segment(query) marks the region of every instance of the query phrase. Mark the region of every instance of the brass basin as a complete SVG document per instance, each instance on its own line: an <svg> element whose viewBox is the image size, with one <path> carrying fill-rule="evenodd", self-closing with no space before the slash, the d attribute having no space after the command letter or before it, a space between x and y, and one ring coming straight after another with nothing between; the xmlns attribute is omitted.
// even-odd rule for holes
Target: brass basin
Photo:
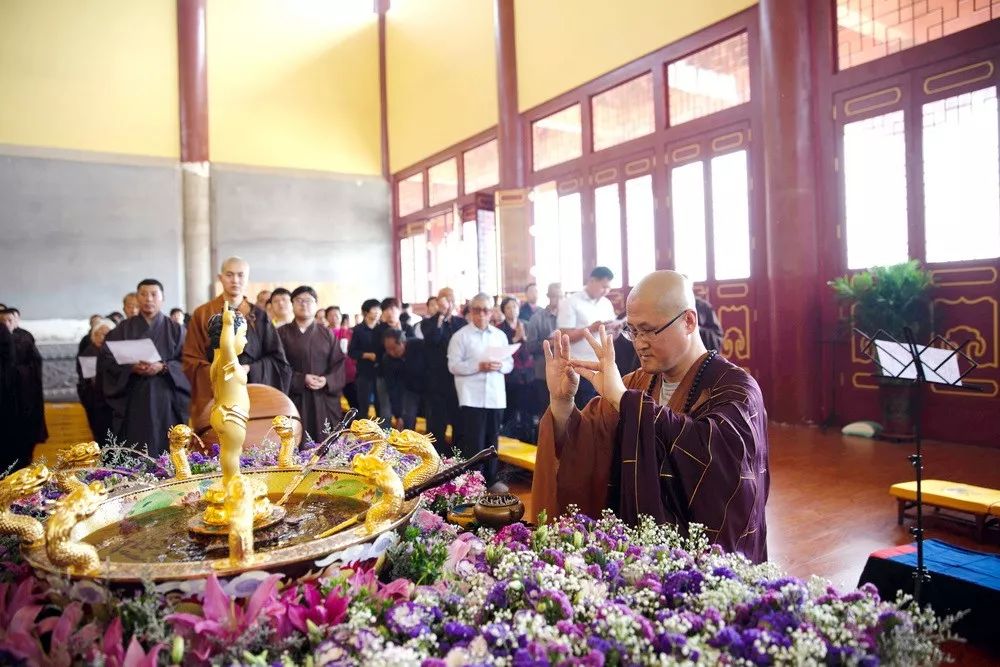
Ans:
<svg viewBox="0 0 1000 667"><path fill-rule="evenodd" d="M183 529L164 530L163 525L181 525L185 513L203 510L205 501L194 499L221 477L221 473L204 474L181 480L170 480L151 488L124 492L104 500L93 514L72 527L71 539L91 543L97 546L101 561L100 571L92 577L119 584L134 584L143 581L167 581L200 578L215 573L220 576L230 576L248 570L306 570L317 560L333 552L373 539L362 522L329 537L317 539L313 536L366 508L373 502L376 491L363 477L351 470L330 468L315 468L307 477L286 505L289 517L269 536L259 532L254 536L262 543L248 563L233 564L226 548L206 550L204 556L178 557L157 545L172 543L182 549L185 541L193 542L198 539ZM243 476L265 480L271 501L277 501L299 469L294 468L243 469ZM65 575L65 569L50 563L45 546L21 549L25 558L36 570ZM394 530L406 524L421 502L419 498L403 502L400 510L384 530ZM306 506L329 509L330 515L301 511Z"/></svg>

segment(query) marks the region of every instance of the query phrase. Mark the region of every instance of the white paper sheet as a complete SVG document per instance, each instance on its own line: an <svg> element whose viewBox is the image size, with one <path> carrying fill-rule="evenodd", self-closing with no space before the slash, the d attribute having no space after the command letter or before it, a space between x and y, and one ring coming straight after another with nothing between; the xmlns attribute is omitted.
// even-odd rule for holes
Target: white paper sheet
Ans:
<svg viewBox="0 0 1000 667"><path fill-rule="evenodd" d="M140 362L154 363L162 360L151 339L147 338L140 339L105 342L118 364L123 365L133 365Z"/></svg>
<svg viewBox="0 0 1000 667"><path fill-rule="evenodd" d="M923 369L925 379L929 382L943 383L961 385L958 358L951 350L918 345L917 349ZM912 361L912 355L908 345L882 340L876 340L875 345L877 350L878 362L882 369L884 375L908 379L917 379L917 366Z"/></svg>
<svg viewBox="0 0 1000 667"><path fill-rule="evenodd" d="M79 356L78 360L80 364L82 376L85 379L91 379L96 377L96 368L97 356Z"/></svg>
<svg viewBox="0 0 1000 667"><path fill-rule="evenodd" d="M485 350L481 361L491 361L500 362L513 356L521 346L521 342L509 345L489 347Z"/></svg>

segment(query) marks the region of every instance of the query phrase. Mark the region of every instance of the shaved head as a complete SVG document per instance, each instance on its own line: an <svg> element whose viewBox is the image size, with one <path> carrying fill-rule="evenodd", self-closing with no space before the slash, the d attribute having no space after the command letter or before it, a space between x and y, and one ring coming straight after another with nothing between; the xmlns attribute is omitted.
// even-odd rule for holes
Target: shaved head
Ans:
<svg viewBox="0 0 1000 667"><path fill-rule="evenodd" d="M232 268L243 267L244 273L248 273L249 269L248 261L238 256L231 256L224 260L220 268L220 273L225 273L227 268Z"/></svg>
<svg viewBox="0 0 1000 667"><path fill-rule="evenodd" d="M696 305L692 282L683 274L669 270L660 270L647 275L630 291L626 304L627 309L638 303L672 317L677 313L683 310L696 310Z"/></svg>
<svg viewBox="0 0 1000 667"><path fill-rule="evenodd" d="M230 303L237 307L244 297L243 292L249 277L249 265L242 257L232 256L223 261L218 278L225 294Z"/></svg>
<svg viewBox="0 0 1000 667"><path fill-rule="evenodd" d="M643 370L649 373L662 373L672 382L678 382L705 350L699 335L696 305L692 282L684 275L675 271L663 270L646 275L629 293L626 303L627 326L633 331L635 349Z"/></svg>

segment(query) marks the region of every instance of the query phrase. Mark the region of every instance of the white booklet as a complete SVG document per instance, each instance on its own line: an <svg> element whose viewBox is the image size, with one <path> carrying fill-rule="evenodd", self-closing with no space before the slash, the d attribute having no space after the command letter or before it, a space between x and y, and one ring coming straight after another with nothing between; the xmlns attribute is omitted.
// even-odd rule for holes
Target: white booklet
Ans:
<svg viewBox="0 0 1000 667"><path fill-rule="evenodd" d="M132 365L142 362L152 363L161 361L161 357L151 339L147 338L105 342L119 365Z"/></svg>
<svg viewBox="0 0 1000 667"><path fill-rule="evenodd" d="M502 346L488 347L484 352L482 361L487 361L500 362L513 356L521 346L521 342Z"/></svg>
<svg viewBox="0 0 1000 667"><path fill-rule="evenodd" d="M78 360L80 364L82 376L85 379L91 379L96 377L97 356L79 356Z"/></svg>

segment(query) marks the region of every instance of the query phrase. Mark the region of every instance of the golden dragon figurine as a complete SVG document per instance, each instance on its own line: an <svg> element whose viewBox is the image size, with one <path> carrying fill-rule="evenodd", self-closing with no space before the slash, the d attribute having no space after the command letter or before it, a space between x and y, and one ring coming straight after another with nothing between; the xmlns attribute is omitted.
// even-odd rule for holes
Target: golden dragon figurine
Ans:
<svg viewBox="0 0 1000 667"><path fill-rule="evenodd" d="M29 548L41 546L45 538L45 531L41 523L36 518L12 513L9 508L14 501L37 493L50 479L50 470L43 464L34 464L12 472L0 481L0 534L13 534L19 538L23 547Z"/></svg>
<svg viewBox="0 0 1000 667"><path fill-rule="evenodd" d="M416 455L419 459L418 465L406 473L403 479L404 488L411 488L426 481L439 472L441 465L441 459L434 446L434 438L409 429L401 431L393 429L388 439L389 444L403 454Z"/></svg>
<svg viewBox="0 0 1000 667"><path fill-rule="evenodd" d="M187 424L178 424L168 429L168 437L170 458L175 470L175 479L180 480L184 480L192 477L192 473L188 457L188 447L194 434L193 430Z"/></svg>
<svg viewBox="0 0 1000 667"><path fill-rule="evenodd" d="M373 503L368 509L365 518L365 529L368 534L374 534L384 529L395 518L399 515L403 502L404 490L402 482L390 463L370 454L357 454L352 461L352 467L354 471L367 478L378 492Z"/></svg>
<svg viewBox="0 0 1000 667"><path fill-rule="evenodd" d="M81 521L94 513L107 496L107 491L98 480L88 485L81 483L57 502L55 509L45 525L46 551L49 559L53 565L65 568L69 573L79 575L94 575L99 572L100 562L96 548L92 545L73 540L71 534L74 527Z"/></svg>
<svg viewBox="0 0 1000 667"><path fill-rule="evenodd" d="M277 466L285 468L293 468L299 465L295 459L295 454L297 450L293 420L289 416L279 415L272 420L272 427L280 440L280 448L277 461Z"/></svg>
<svg viewBox="0 0 1000 667"><path fill-rule="evenodd" d="M353 438L363 443L373 443L368 455L380 457L384 454L386 439L386 435L381 426L381 419L377 418L375 419L358 419L352 422L350 428L350 433Z"/></svg>
<svg viewBox="0 0 1000 667"><path fill-rule="evenodd" d="M53 478L57 485L64 493L68 493L77 488L84 485L76 475L76 471L82 468L95 468L101 463L101 452L100 447L96 441L89 442L82 442L63 449L57 453Z"/></svg>

